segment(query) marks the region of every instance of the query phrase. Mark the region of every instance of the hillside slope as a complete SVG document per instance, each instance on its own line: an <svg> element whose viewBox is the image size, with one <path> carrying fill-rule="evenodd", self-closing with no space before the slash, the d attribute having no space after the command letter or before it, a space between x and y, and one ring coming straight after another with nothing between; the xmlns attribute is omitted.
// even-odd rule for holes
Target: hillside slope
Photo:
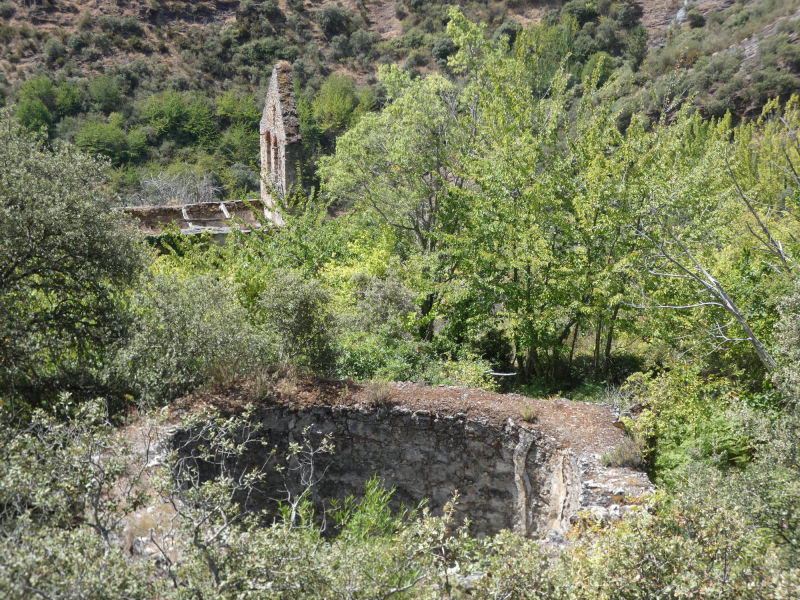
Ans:
<svg viewBox="0 0 800 600"><path fill-rule="evenodd" d="M254 130L271 67L278 59L291 61L297 93L309 185L313 183L315 159L333 150L335 139L364 113L382 108L386 95L376 76L380 64L396 64L412 74L439 72L449 75L448 59L456 47L446 34L448 2L413 0L116 0L0 0L0 102L17 105L17 117L27 126L79 145L83 150L108 157L116 168L115 189L124 195L163 197L164 189L204 186L203 196L239 197L258 188L258 141ZM513 41L521 26L535 23L564 28L563 45L549 49L556 61L563 56L574 87L599 68L601 83L617 73L600 96L618 111L622 127L633 113L645 113L653 120L690 100L708 117L720 117L730 110L736 118L753 118L770 97L785 99L800 89L800 0L642 0L506 0L458 3L468 18L486 24L486 36L500 44L503 38Z"/></svg>
<svg viewBox="0 0 800 600"><path fill-rule="evenodd" d="M368 43L384 44L382 51L401 61L419 44L392 44L416 24L413 9L404 10L404 3L391 0L347 0L336 2L325 0L265 0L221 0L199 1L177 0L121 0L116 2L69 0L50 0L23 2L11 0L0 4L0 42L3 48L0 71L10 83L26 79L43 63L53 68L69 65L85 74L102 73L111 67L139 59L154 62L190 76L197 68L196 56L186 52L197 38L206 40L215 31L235 33L235 43L244 44L263 39L275 40L272 48L259 48L265 60L272 54L291 59L319 52L322 60L332 51L336 53L334 39L337 34L362 30ZM510 18L522 24L540 20L546 10L564 3L557 0L552 3L496 2L489 6L467 6L466 11L472 17L497 25ZM361 60L341 67L362 76L374 70L373 60ZM329 24L320 14L327 7L343 9L341 23L334 12ZM442 30L444 22L424 23L426 34ZM426 9L433 7L443 16L444 3L432 1Z"/></svg>

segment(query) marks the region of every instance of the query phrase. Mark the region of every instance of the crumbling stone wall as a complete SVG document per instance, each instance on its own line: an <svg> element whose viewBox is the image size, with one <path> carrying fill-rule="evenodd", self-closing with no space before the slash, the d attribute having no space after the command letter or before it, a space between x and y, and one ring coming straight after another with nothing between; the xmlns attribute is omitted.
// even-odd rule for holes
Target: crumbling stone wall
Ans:
<svg viewBox="0 0 800 600"><path fill-rule="evenodd" d="M299 122L296 109L290 63L281 60L274 66L266 97L259 129L260 139L261 179L261 198L265 205L274 206L270 191L273 186L281 196L291 190L298 182L301 153Z"/></svg>
<svg viewBox="0 0 800 600"><path fill-rule="evenodd" d="M316 470L326 473L314 491L314 501L321 509L333 498L362 495L367 481L375 475L394 492L394 505L414 506L424 498L435 513L440 511L458 489L457 517L472 521L471 531L478 535L492 534L502 529L511 529L521 534L536 537L564 533L570 528L571 520L579 511L588 510L600 519L621 517L628 501L652 490L646 475L638 471L602 467L599 456L567 449L532 425L516 423L509 418L504 425L459 414L443 415L401 407L366 408L321 406L310 408L295 408L279 404L260 408L255 418L261 423L265 449L276 448L282 456L291 442L304 443L307 434L313 444L328 434L336 447L334 455L321 458ZM279 497L286 483L284 475L272 472L263 500ZM260 464L264 457L253 455L245 460Z"/></svg>

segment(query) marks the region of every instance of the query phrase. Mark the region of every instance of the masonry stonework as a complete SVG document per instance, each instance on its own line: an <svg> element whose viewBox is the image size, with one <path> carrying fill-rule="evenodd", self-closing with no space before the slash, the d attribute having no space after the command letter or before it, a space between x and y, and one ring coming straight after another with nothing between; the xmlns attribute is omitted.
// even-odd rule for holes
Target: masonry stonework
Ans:
<svg viewBox="0 0 800 600"><path fill-rule="evenodd" d="M290 63L281 60L274 66L259 127L261 171L261 199L265 206L273 206L272 189L282 197L289 192L298 184L301 155L301 138L294 94Z"/></svg>
<svg viewBox="0 0 800 600"><path fill-rule="evenodd" d="M505 528L535 538L565 534L582 511L601 521L620 519L633 501L654 490L645 473L631 469L602 466L599 454L583 448L572 448L537 427L508 420L504 422L402 407L364 408L337 406L292 407L278 403L260 407L253 417L264 445L247 452L238 466L244 470L264 463L265 453L274 448L277 456L287 456L290 443L319 445L327 435L335 448L332 455L318 456L314 472L324 474L310 496L320 514L333 498L339 500L363 494L366 483L374 476L394 492L392 499L393 508L416 506L423 498L436 515L458 490L456 520L470 519L472 533L484 537ZM254 508L270 508L287 488L297 498L305 486L284 471L269 470L266 488L248 497ZM185 442L188 431L176 430L174 442ZM210 471L204 475L210 478L216 474Z"/></svg>

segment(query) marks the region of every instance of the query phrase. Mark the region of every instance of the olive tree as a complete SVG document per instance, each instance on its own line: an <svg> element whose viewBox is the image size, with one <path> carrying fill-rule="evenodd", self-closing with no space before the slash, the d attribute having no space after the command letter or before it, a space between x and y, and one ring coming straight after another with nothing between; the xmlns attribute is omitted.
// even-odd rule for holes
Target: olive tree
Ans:
<svg viewBox="0 0 800 600"><path fill-rule="evenodd" d="M105 345L123 335L125 320L119 295L143 267L145 255L134 234L122 226L118 217L110 210L112 202L104 188L109 166L65 144L49 149L42 138L26 132L4 111L0 116L0 304L0 395L24 397L34 404L44 402L44 390L54 390L62 386L77 390L95 387Z"/></svg>

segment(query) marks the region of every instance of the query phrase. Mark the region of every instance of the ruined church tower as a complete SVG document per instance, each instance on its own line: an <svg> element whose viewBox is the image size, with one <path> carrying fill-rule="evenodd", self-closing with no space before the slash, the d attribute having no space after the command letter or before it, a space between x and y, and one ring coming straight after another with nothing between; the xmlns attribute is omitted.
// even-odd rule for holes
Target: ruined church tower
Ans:
<svg viewBox="0 0 800 600"><path fill-rule="evenodd" d="M301 140L292 79L290 62L281 61L274 65L260 123L261 199L265 206L274 206L270 188L274 186L281 198L298 184L301 155Z"/></svg>

